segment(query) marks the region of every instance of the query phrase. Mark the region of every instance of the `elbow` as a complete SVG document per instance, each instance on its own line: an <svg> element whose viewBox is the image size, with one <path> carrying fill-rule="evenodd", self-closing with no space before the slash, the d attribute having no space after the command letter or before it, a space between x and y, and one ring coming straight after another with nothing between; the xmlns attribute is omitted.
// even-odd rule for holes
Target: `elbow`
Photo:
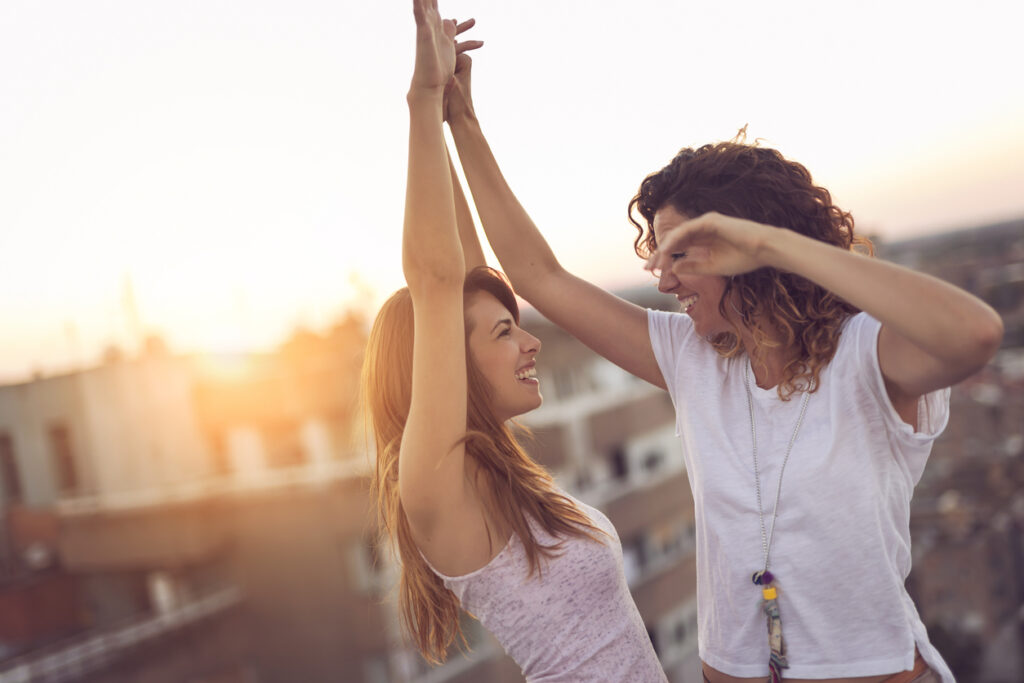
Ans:
<svg viewBox="0 0 1024 683"><path fill-rule="evenodd" d="M404 258L403 263L403 273L407 283L411 289L462 288L465 277L465 265L461 260L451 259L440 259L436 260L409 258Z"/></svg>
<svg viewBox="0 0 1024 683"><path fill-rule="evenodd" d="M976 325L974 329L974 343L979 356L984 359L983 364L988 362L996 353L1002 344L1004 333L1004 325L1002 319L996 311L989 308L985 320Z"/></svg>
<svg viewBox="0 0 1024 683"><path fill-rule="evenodd" d="M1001 317L992 309L987 307L986 314L978 319L970 322L968 326L969 335L966 346L961 356L964 367L964 377L972 375L982 369L996 354L1002 343L1004 332L1004 327Z"/></svg>

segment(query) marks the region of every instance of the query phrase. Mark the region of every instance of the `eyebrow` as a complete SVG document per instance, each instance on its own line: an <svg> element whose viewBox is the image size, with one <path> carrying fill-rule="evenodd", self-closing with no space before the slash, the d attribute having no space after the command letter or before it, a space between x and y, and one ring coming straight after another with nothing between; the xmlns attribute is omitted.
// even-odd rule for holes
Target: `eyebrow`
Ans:
<svg viewBox="0 0 1024 683"><path fill-rule="evenodd" d="M501 324L507 324L510 328L512 324L512 320L508 318L500 320L492 327L491 332L492 334Z"/></svg>

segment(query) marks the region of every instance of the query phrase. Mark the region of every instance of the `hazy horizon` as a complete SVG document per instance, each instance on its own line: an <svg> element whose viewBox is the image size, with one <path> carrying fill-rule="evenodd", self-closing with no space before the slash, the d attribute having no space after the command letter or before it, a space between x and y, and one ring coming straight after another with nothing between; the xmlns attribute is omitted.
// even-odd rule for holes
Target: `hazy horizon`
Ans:
<svg viewBox="0 0 1024 683"><path fill-rule="evenodd" d="M159 333L174 352L272 349L300 325L318 331L352 307L370 315L383 297L402 284L399 251L405 176L406 114L404 96L411 70L413 26L409 3L255 2L243 6L196 2L137 4L119 0L101 6L15 1L0 8L0 85L10 105L0 111L1 310L0 381L22 381L32 373L92 364L111 343L131 351L134 338ZM614 6L528 0L513 6L461 1L440 4L446 16L478 18L472 36L486 42L474 55L474 95L478 113L507 178L567 268L606 287L644 281L624 210L641 179L667 162L680 147L731 138L739 127L805 165L856 220L859 231L891 241L1024 217L1024 105L1014 24L1004 18L1006 3L981 2L955 15L925 2L834 4L800 2L699 5L641 0L625 12Z"/></svg>

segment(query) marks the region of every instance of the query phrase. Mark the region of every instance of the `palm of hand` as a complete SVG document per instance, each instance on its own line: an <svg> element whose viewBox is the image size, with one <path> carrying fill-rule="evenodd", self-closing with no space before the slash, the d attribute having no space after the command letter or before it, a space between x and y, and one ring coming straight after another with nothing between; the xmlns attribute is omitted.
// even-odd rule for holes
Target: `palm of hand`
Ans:
<svg viewBox="0 0 1024 683"><path fill-rule="evenodd" d="M689 273L728 276L749 272L762 266L757 257L757 243L763 236L763 231L772 229L752 221L717 214L709 213L680 226L667 236L658 250L667 256L674 254L686 254L681 258L674 258L667 264L675 274Z"/></svg>
<svg viewBox="0 0 1024 683"><path fill-rule="evenodd" d="M429 0L415 0L414 11L417 26L416 59L412 82L414 88L436 89L444 87L454 73L455 65L454 23L449 20L442 20L437 10L436 2Z"/></svg>

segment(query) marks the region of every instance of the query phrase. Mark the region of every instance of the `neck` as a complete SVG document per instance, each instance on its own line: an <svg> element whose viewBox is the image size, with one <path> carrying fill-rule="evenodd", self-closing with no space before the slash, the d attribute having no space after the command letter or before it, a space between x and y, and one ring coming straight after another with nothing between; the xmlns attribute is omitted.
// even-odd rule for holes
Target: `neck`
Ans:
<svg viewBox="0 0 1024 683"><path fill-rule="evenodd" d="M782 379L784 370L787 364L795 358L797 350L794 346L783 346L780 340L782 336L773 330L769 330L768 340L779 341L779 346L757 345L752 329L748 327L741 327L741 342L751 362L751 367L757 386L764 389L769 389L778 385Z"/></svg>

